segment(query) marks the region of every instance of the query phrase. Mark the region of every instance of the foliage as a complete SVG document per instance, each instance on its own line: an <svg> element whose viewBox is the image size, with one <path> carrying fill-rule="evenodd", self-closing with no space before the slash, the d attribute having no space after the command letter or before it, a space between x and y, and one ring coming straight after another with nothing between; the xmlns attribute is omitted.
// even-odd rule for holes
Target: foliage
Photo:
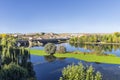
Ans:
<svg viewBox="0 0 120 80"><path fill-rule="evenodd" d="M2 35L2 37L0 39L0 80L36 80L35 77L35 72L33 71L33 67L31 62L30 61L30 53L29 49L22 47L18 47L14 44L16 44L16 38L12 37L14 36L6 35Z"/></svg>
<svg viewBox="0 0 120 80"><path fill-rule="evenodd" d="M102 76L100 72L99 71L96 73L95 80L102 80Z"/></svg>
<svg viewBox="0 0 120 80"><path fill-rule="evenodd" d="M99 42L104 43L120 43L120 32L116 32L112 34L100 34L102 35L98 34L95 34L85 35L78 37L74 37L70 39L70 43L80 43L84 44L87 43L85 44L94 43L92 42L97 43Z"/></svg>
<svg viewBox="0 0 120 80"><path fill-rule="evenodd" d="M9 37L5 36L7 37L2 37L1 41L1 45L5 47L9 47L7 46L11 47L9 46L15 46L16 40L17 39L12 36L11 37L7 36Z"/></svg>
<svg viewBox="0 0 120 80"><path fill-rule="evenodd" d="M1 45L6 46L7 44L7 40L4 38L2 38L1 43Z"/></svg>
<svg viewBox="0 0 120 80"><path fill-rule="evenodd" d="M62 46L59 46L57 52L60 53L66 53L66 47Z"/></svg>
<svg viewBox="0 0 120 80"><path fill-rule="evenodd" d="M85 75L86 73L86 80L94 80L94 70L92 66L90 66L86 71ZM99 80L100 80L100 79L99 78Z"/></svg>
<svg viewBox="0 0 120 80"><path fill-rule="evenodd" d="M2 36L2 38L6 38L7 36L7 34L1 34Z"/></svg>
<svg viewBox="0 0 120 80"><path fill-rule="evenodd" d="M94 68L92 66L86 67L82 65L84 64L80 63L77 65L73 65L75 64L69 65L65 68L63 69L62 73L62 77L60 77L60 80L102 80L102 76L100 72L97 72L95 76L95 73Z"/></svg>
<svg viewBox="0 0 120 80"><path fill-rule="evenodd" d="M16 63L17 64L21 64L25 66L27 62L30 58L30 54L29 50L22 47L23 48L14 47L10 47L6 48L7 47L3 48L2 53L2 60L3 64L8 64L12 62Z"/></svg>
<svg viewBox="0 0 120 80"><path fill-rule="evenodd" d="M47 43L44 48L45 48L45 52L51 55L52 55L56 52L56 48L55 44L51 43Z"/></svg>
<svg viewBox="0 0 120 80"><path fill-rule="evenodd" d="M18 65L17 65L13 63L12 63L8 65L4 65L3 67L0 71L0 80L27 80L27 74L28 74L26 69L23 68Z"/></svg>

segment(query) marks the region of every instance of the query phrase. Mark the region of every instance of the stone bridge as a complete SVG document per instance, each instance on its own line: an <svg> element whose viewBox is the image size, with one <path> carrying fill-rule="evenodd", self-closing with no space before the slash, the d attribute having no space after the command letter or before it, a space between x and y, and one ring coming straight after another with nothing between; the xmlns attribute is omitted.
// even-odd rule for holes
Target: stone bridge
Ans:
<svg viewBox="0 0 120 80"><path fill-rule="evenodd" d="M54 44L65 42L70 39L68 38L60 38L56 39L39 39L25 40L18 40L17 42L17 46L26 46L24 47L35 46L36 45L37 46L39 44L44 45L48 43L56 43ZM32 44L35 43L35 45Z"/></svg>

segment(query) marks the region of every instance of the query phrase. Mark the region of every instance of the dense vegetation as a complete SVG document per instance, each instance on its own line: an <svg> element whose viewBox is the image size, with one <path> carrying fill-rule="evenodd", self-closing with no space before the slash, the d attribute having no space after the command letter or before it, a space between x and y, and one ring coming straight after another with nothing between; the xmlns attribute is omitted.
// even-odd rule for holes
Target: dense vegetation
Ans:
<svg viewBox="0 0 120 80"><path fill-rule="evenodd" d="M96 72L96 74L94 68L92 66L86 67L82 65L84 64L80 63L77 65L73 65L75 64L69 65L65 68L63 69L62 73L62 77L60 77L60 80L102 80L102 76L100 72Z"/></svg>
<svg viewBox="0 0 120 80"><path fill-rule="evenodd" d="M84 43L88 44L95 43L120 43L120 33L118 32L116 32L112 34L103 34L99 35L101 34L95 34L91 35L87 34L89 35L85 35L78 37L74 37L70 39L70 43Z"/></svg>
<svg viewBox="0 0 120 80"><path fill-rule="evenodd" d="M29 49L22 47L17 47L16 44L16 38L13 37L13 36L2 34L4 35L0 36L0 73L1 77L0 75L0 80L35 80L35 72L33 70L32 63L30 61L30 54ZM28 67L29 65L29 69Z"/></svg>
<svg viewBox="0 0 120 80"><path fill-rule="evenodd" d="M4 65L2 69L0 71L0 80L27 80L27 74L28 74L26 69L20 66L13 63L8 64L10 65Z"/></svg>

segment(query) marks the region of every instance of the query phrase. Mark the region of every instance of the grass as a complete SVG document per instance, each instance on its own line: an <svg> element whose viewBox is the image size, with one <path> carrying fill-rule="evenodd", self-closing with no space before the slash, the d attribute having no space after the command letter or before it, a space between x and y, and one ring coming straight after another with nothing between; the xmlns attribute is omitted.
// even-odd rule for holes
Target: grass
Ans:
<svg viewBox="0 0 120 80"><path fill-rule="evenodd" d="M60 54L58 53L54 54L54 56L59 57L64 57L71 58L75 58L81 60L83 60L89 62L98 62L103 63L116 64L120 64L120 57L119 57L112 55L107 55L109 56L103 55L89 54L85 54L81 52L78 53L80 54L70 53ZM45 53L44 50L32 50L31 48L30 52L31 54L40 56L49 55Z"/></svg>

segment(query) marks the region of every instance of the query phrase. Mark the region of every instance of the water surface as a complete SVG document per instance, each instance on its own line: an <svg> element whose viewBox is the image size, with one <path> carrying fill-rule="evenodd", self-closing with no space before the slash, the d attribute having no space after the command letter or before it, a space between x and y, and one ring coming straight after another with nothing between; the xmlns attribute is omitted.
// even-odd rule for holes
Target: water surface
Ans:
<svg viewBox="0 0 120 80"><path fill-rule="evenodd" d="M78 51L85 52L95 52L107 54L115 54L116 56L120 56L120 45L88 45L76 44L62 43L60 44L56 44L56 46L65 46L68 52ZM33 49L44 50L44 47L42 46L38 46L40 47L34 47L30 49Z"/></svg>
<svg viewBox="0 0 120 80"><path fill-rule="evenodd" d="M54 58L52 61L51 59L46 59L46 57L43 56L39 56L31 55L31 60L34 66L34 70L36 73L37 80L59 80L59 78L62 74L61 72L63 68L70 64L74 63L77 64L79 62L81 62L85 65L93 65L93 67L95 67L96 72L97 70L101 72L104 76L103 75L103 80L120 80L120 65L110 64L95 63L87 62L79 60L72 58L66 58L60 59ZM48 58L50 57L47 57Z"/></svg>

